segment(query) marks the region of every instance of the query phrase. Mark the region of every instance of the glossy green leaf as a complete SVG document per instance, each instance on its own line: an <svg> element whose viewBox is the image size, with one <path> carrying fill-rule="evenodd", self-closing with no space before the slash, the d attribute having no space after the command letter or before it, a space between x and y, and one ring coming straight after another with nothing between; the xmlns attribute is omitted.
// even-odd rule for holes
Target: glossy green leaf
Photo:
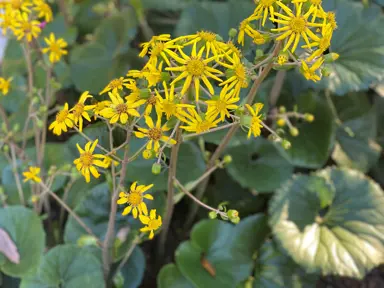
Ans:
<svg viewBox="0 0 384 288"><path fill-rule="evenodd" d="M340 58L331 65L332 75L328 78L324 78L320 83L316 83L316 87L326 88L339 95L342 95L348 92L368 89L370 84L384 78L384 55L382 52L384 48L384 30L380 28L384 25L384 17L378 13L374 13L370 10L365 10L361 4L351 3L350 1L338 0L323 1L325 11L335 11L337 17L338 29L334 32L331 44L331 51L339 54Z"/></svg>
<svg viewBox="0 0 384 288"><path fill-rule="evenodd" d="M268 232L268 228L266 224L266 217L260 214L243 219L237 226L217 220L204 220L195 225L191 233L191 240L181 244L176 251L176 262L177 266L183 275L196 287L236 287L237 284L251 274L252 266L252 255L263 243Z"/></svg>
<svg viewBox="0 0 384 288"><path fill-rule="evenodd" d="M195 287L183 276L175 264L171 263L164 266L162 268L159 273L157 277L157 284L158 288L191 288Z"/></svg>
<svg viewBox="0 0 384 288"><path fill-rule="evenodd" d="M20 262L17 264L12 263L7 258L1 265L0 270L6 274L15 277L22 277L38 268L45 246L45 235L42 223L38 216L33 211L21 206L8 206L8 207L0 209L0 228L5 230L16 245L20 258Z"/></svg>
<svg viewBox="0 0 384 288"><path fill-rule="evenodd" d="M382 224L384 220L384 197L383 190L374 182L359 172L353 170L330 168L320 171L312 176L304 175L298 175L288 182L278 191L269 208L270 216L270 224L276 238L293 259L307 271L361 278L369 271L384 261L384 232ZM318 186L323 190L329 190L328 194L333 196L329 206L322 209ZM324 184L320 184L319 179L323 179Z"/></svg>
<svg viewBox="0 0 384 288"><path fill-rule="evenodd" d="M282 149L269 141L259 137L243 144L229 149L225 152L232 156L232 162L228 165L227 170L234 180L241 184L241 186L254 189L258 192L272 192L276 189L279 188L282 183L291 177L293 171L293 167L285 157L280 153Z"/></svg>
<svg viewBox="0 0 384 288"><path fill-rule="evenodd" d="M41 264L40 268L35 275L31 275L23 279L21 285L22 288L41 288L68 287L78 288L85 287L104 288L105 286L103 276L102 264L99 260L85 249L71 245L59 245L52 249L45 255Z"/></svg>

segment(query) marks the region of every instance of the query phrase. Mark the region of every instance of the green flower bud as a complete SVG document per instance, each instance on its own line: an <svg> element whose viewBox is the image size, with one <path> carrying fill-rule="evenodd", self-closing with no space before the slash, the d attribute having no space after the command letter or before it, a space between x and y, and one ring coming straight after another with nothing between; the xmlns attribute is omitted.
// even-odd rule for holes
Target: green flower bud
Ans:
<svg viewBox="0 0 384 288"><path fill-rule="evenodd" d="M145 88L144 89L140 89L140 98L143 99L148 99L151 95L151 91L149 89Z"/></svg>
<svg viewBox="0 0 384 288"><path fill-rule="evenodd" d="M238 31L234 28L232 28L230 29L228 34L230 38L235 38L237 34Z"/></svg>
<svg viewBox="0 0 384 288"><path fill-rule="evenodd" d="M283 140L281 143L282 147L286 150L289 150L291 148L291 144L288 140L284 139Z"/></svg>
<svg viewBox="0 0 384 288"><path fill-rule="evenodd" d="M230 164L232 161L232 156L230 155L225 155L223 159L223 162L226 164Z"/></svg>
<svg viewBox="0 0 384 288"><path fill-rule="evenodd" d="M230 218L230 221L235 224L238 224L240 221L240 217L235 217L237 218Z"/></svg>
<svg viewBox="0 0 384 288"><path fill-rule="evenodd" d="M152 166L152 174L156 175L160 174L161 170L161 165L158 163L154 163Z"/></svg>
<svg viewBox="0 0 384 288"><path fill-rule="evenodd" d="M143 151L142 154L143 158L149 160L147 159L151 159L156 155L155 151L147 149Z"/></svg>
<svg viewBox="0 0 384 288"><path fill-rule="evenodd" d="M216 219L217 217L217 213L213 211L210 211L212 212L208 212L210 213L208 214L210 219Z"/></svg>
<svg viewBox="0 0 384 288"><path fill-rule="evenodd" d="M286 113L286 109L285 106L280 106L279 109L279 113L283 114Z"/></svg>
<svg viewBox="0 0 384 288"><path fill-rule="evenodd" d="M309 122L313 122L315 118L314 115L310 114L311 113L307 113L303 115L305 116L304 117L305 121Z"/></svg>
<svg viewBox="0 0 384 288"><path fill-rule="evenodd" d="M299 135L299 131L296 127L292 127L292 129L291 127L289 131L290 133L293 137L297 137Z"/></svg>
<svg viewBox="0 0 384 288"><path fill-rule="evenodd" d="M331 53L324 55L324 62L327 63L332 63L338 59L339 58L339 54L335 53L331 52L333 53Z"/></svg>

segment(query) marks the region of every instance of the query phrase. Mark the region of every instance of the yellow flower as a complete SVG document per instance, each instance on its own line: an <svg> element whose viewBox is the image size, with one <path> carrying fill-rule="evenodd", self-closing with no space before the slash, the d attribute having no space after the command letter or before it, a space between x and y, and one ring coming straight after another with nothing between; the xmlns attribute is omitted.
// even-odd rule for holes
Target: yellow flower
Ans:
<svg viewBox="0 0 384 288"><path fill-rule="evenodd" d="M284 52L291 47L292 54L295 51L302 36L307 45L309 45L309 41L308 37L316 41L320 41L319 37L314 34L309 28L316 27L322 27L324 24L312 23L308 22L308 18L312 12L313 8L310 9L306 14L302 15L302 3L298 4L295 4L296 10L296 15L293 14L292 10L283 4L279 2L276 3L284 10L287 15L284 15L276 12L273 14L279 18L272 21L282 24L283 27L275 29L271 29L271 31L280 32L285 32L275 39L278 41L288 38L288 40L283 50Z"/></svg>
<svg viewBox="0 0 384 288"><path fill-rule="evenodd" d="M47 48L43 48L42 51L44 54L50 52L49 56L49 60L51 63L55 63L59 62L62 56L68 54L68 51L64 49L68 46L68 45L66 41L62 38L60 38L56 40L55 35L51 32L49 38L44 38L45 41L48 46Z"/></svg>
<svg viewBox="0 0 384 288"><path fill-rule="evenodd" d="M153 65L149 62L148 63L141 71L137 70L130 70L127 74L128 77L139 78L145 78L148 82L148 87L150 87L154 86L161 81L162 75L162 66L163 62L161 62L158 69Z"/></svg>
<svg viewBox="0 0 384 288"><path fill-rule="evenodd" d="M156 43L161 42L166 42L170 40L171 39L171 35L169 34L160 34L162 35L153 36L150 41L140 44L140 47L142 47L142 50L139 55L141 57L143 57L148 54L149 48L154 47Z"/></svg>
<svg viewBox="0 0 384 288"><path fill-rule="evenodd" d="M207 131L212 128L217 126L217 125L220 121L220 119L215 119L214 115L199 115L194 108L187 108L188 114L184 111L180 111L178 115L179 119L187 124L188 125L179 127L189 132L201 133Z"/></svg>
<svg viewBox="0 0 384 288"><path fill-rule="evenodd" d="M7 95L9 91L10 87L10 84L13 79L13 77L11 77L7 79L0 77L0 88L1 92L3 95Z"/></svg>
<svg viewBox="0 0 384 288"><path fill-rule="evenodd" d="M149 116L145 116L145 121L149 129L147 129L139 127L138 130L140 131L135 131L134 133L136 137L141 138L147 137L149 140L145 149L152 150L152 146L155 152L158 152L160 148L160 140L169 144L172 145L176 144L177 142L169 137L164 135L164 132L168 131L170 129L165 123L162 127L161 120L161 115L159 115L155 126L151 117Z"/></svg>
<svg viewBox="0 0 384 288"><path fill-rule="evenodd" d="M260 45L265 43L265 39L263 38L262 34L253 28L250 24L251 21L259 19L261 17L252 16L247 18L240 23L238 37L238 43L242 45L244 45L244 41L245 35L246 34L251 37L256 44Z"/></svg>
<svg viewBox="0 0 384 288"><path fill-rule="evenodd" d="M320 76L316 74L316 72L324 62L324 60L321 56L309 69L309 67L305 61L302 61L302 65L300 71L307 80L311 80L314 82L321 80L321 78Z"/></svg>
<svg viewBox="0 0 384 288"><path fill-rule="evenodd" d="M76 165L76 169L84 176L87 183L90 182L90 173L96 178L100 177L99 173L95 166L106 168L105 163L98 159L103 159L106 157L101 154L93 154L98 142L97 138L94 142L88 142L85 146L85 151L77 143L76 145L78 150L80 154L79 158L75 159L73 163Z"/></svg>
<svg viewBox="0 0 384 288"><path fill-rule="evenodd" d="M44 18L45 22L51 22L53 19L53 14L51 8L45 1L41 0L35 0L33 1L35 6L34 10L37 11L38 15L36 16L39 18Z"/></svg>
<svg viewBox="0 0 384 288"><path fill-rule="evenodd" d="M82 93L78 102L70 111L74 115L73 119L75 124L79 126L79 130L82 131L83 125L83 118L84 118L90 122L91 122L91 120L87 111L92 109L96 106L94 105L85 105L85 101L89 98L92 98L88 91L86 91Z"/></svg>
<svg viewBox="0 0 384 288"><path fill-rule="evenodd" d="M150 212L150 217L142 215L139 216L140 220L146 227L141 228L140 231L142 232L146 232L150 231L149 239L153 239L154 237L154 231L158 230L162 225L162 219L160 215L157 215L158 217L156 220L156 209L152 209Z"/></svg>
<svg viewBox="0 0 384 288"><path fill-rule="evenodd" d="M69 113L68 108L68 103L65 103L63 110L59 111L56 115L56 117L55 121L50 124L49 129L49 131L53 129L53 133L56 135L61 135L62 131L67 132L67 127L72 128L74 125L73 120L74 122L74 118L73 114Z"/></svg>
<svg viewBox="0 0 384 288"><path fill-rule="evenodd" d="M17 12L11 8L6 8L4 12L5 13L0 13L0 17L1 21L0 23L0 27L2 30L3 35L6 35L7 29L11 29L11 31L14 27L14 24Z"/></svg>
<svg viewBox="0 0 384 288"><path fill-rule="evenodd" d="M27 13L23 12L24 13L20 13L16 14L16 18L14 24L14 33L17 38L17 40L21 40L24 36L28 42L31 42L33 38L37 38L41 32L40 23L39 21L33 20L29 20L28 15Z"/></svg>
<svg viewBox="0 0 384 288"><path fill-rule="evenodd" d="M161 96L157 90L155 90L156 96L157 96L159 101L158 108L160 112L165 113L166 115L167 120L168 120L173 116L177 116L181 108L194 107L193 105L187 104L181 104L179 99L176 96L175 98L175 94L174 89L176 88L172 85L169 90L168 90L166 82L164 80L163 85L165 95L165 99L161 97Z"/></svg>
<svg viewBox="0 0 384 288"><path fill-rule="evenodd" d="M107 108L111 105L111 101L105 100L106 101L101 101L96 103L93 110L94 114L94 119L96 120L99 115L101 116L101 111L106 108Z"/></svg>
<svg viewBox="0 0 384 288"><path fill-rule="evenodd" d="M291 4L292 3L296 4L297 3L302 3L309 2L311 5L309 9L312 10L312 22L314 22L315 21L317 16L322 15L325 13L321 5L322 5L322 0L292 0Z"/></svg>
<svg viewBox="0 0 384 288"><path fill-rule="evenodd" d="M315 41L307 45L302 46L302 48L307 48L311 49L314 47L318 47L318 49L311 54L305 61L309 62L316 58L320 56L330 47L333 31L330 25L324 25L321 32L322 36L319 40L320 41Z"/></svg>
<svg viewBox="0 0 384 288"><path fill-rule="evenodd" d="M217 40L217 34L207 31L200 31L195 34L191 35L182 36L174 40L187 40L188 42L182 45L185 46L192 45L196 43L198 43L200 48L200 42L206 49L206 57L207 59L211 51L213 55L217 56L223 52L222 46L220 41Z"/></svg>
<svg viewBox="0 0 384 288"><path fill-rule="evenodd" d="M137 96L129 96L125 97L126 101L125 103L124 101L118 93L114 93L108 92L109 96L112 102L112 103L109 107L102 110L101 115L106 118L109 119L111 124L115 123L118 121L123 124L127 123L129 115L137 117L141 117L139 113L136 109L147 101L143 99L136 101Z"/></svg>
<svg viewBox="0 0 384 288"><path fill-rule="evenodd" d="M207 59L202 58L202 55L206 47L201 48L197 54L196 42L193 46L191 56L186 55L180 48L179 51L182 57L174 57L175 61L183 65L182 66L174 67L169 67L165 70L176 72L182 72L178 77L174 79L171 85L173 85L185 78L185 81L181 93L182 96L187 92L191 85L192 81L194 82L196 101L199 101L200 80L202 80L209 91L213 96L214 92L214 88L207 78L209 77L217 81L222 82L222 80L212 73L220 74L224 74L220 71L207 65L218 58L218 56L214 56Z"/></svg>
<svg viewBox="0 0 384 288"><path fill-rule="evenodd" d="M119 197L117 204L124 204L128 203L129 206L125 208L122 214L123 216L128 215L132 210L133 217L137 219L138 211L140 215L145 214L143 215L148 215L148 210L146 205L144 201L144 198L149 200L153 200L153 196L149 194L143 194L148 190L154 186L153 184L147 185L148 186L142 185L137 186L137 181L131 185L129 192L120 192Z"/></svg>
<svg viewBox="0 0 384 288"><path fill-rule="evenodd" d="M246 104L247 109L248 109L252 116L248 134L248 138L250 138L253 133L254 138L260 136L261 132L261 128L263 128L263 126L261 122L261 114L259 114L264 105L261 103L257 103L253 105L254 107L253 109L250 105Z"/></svg>
<svg viewBox="0 0 384 288"><path fill-rule="evenodd" d="M226 57L231 64L228 64L220 62L219 63L223 66L229 69L230 69L231 74L230 72L231 77L230 77L225 81L220 84L220 86L230 84L229 88L227 89L231 89L234 87L235 92L235 96L238 97L242 88L247 88L248 86L247 71L243 63L242 63L240 58L235 54L233 54L232 58L230 57Z"/></svg>
<svg viewBox="0 0 384 288"><path fill-rule="evenodd" d="M133 79L126 79L123 77L119 77L121 78L111 80L107 86L98 94L101 95L112 90L112 93L117 93L119 89L120 90L123 90L124 87L129 88L130 86L134 81Z"/></svg>
<svg viewBox="0 0 384 288"><path fill-rule="evenodd" d="M26 181L32 180L34 182L39 183L41 182L41 178L38 176L40 172L40 168L38 167L31 166L30 168L29 166L29 171L27 171L23 172L23 176L25 177L23 181L24 182L28 182Z"/></svg>
<svg viewBox="0 0 384 288"><path fill-rule="evenodd" d="M233 97L235 90L231 90L228 94L229 87L226 84L222 90L221 89L220 96L215 99L204 101L208 104L207 113L206 113L208 117L213 116L211 117L216 118L220 113L220 119L221 121L225 121L225 116L230 117L230 114L228 110L233 110L238 108L238 106L234 104L240 100L241 99L237 97Z"/></svg>
<svg viewBox="0 0 384 288"><path fill-rule="evenodd" d="M254 12L254 15L259 17L263 16L262 26L264 26L269 12L272 22L274 18L275 9L274 11L274 5L277 1L277 3L281 2L278 0L260 0Z"/></svg>

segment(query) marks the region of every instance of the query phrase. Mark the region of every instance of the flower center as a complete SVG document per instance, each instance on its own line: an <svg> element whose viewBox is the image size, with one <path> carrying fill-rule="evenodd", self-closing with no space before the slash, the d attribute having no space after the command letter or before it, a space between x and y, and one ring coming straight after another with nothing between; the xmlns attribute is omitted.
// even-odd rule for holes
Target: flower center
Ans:
<svg viewBox="0 0 384 288"><path fill-rule="evenodd" d="M128 202L131 206L135 207L139 205L142 201L142 197L141 193L133 191L131 191L128 195Z"/></svg>
<svg viewBox="0 0 384 288"><path fill-rule="evenodd" d="M305 28L306 30L306 24L307 26L306 20L302 17L293 17L289 24L291 29L294 33L299 33L304 32Z"/></svg>
<svg viewBox="0 0 384 288"><path fill-rule="evenodd" d="M157 102L157 98L154 96L152 96L147 100L147 104L150 105L155 105Z"/></svg>
<svg viewBox="0 0 384 288"><path fill-rule="evenodd" d="M91 166L93 161L93 157L91 153L89 152L85 152L80 155L80 160L83 165L83 166L88 167L90 167Z"/></svg>
<svg viewBox="0 0 384 288"><path fill-rule="evenodd" d="M260 1L262 6L266 7L270 7L272 5L277 1L275 0L262 0Z"/></svg>
<svg viewBox="0 0 384 288"><path fill-rule="evenodd" d="M148 133L148 137L152 140L156 141L160 140L160 139L162 136L162 130L159 128L151 128L153 129L149 129Z"/></svg>
<svg viewBox="0 0 384 288"><path fill-rule="evenodd" d="M321 5L322 4L322 0L310 0L311 4L314 5Z"/></svg>
<svg viewBox="0 0 384 288"><path fill-rule="evenodd" d="M205 65L203 61L199 58L192 58L192 59L188 61L187 66L186 68L188 72L194 76L202 76L205 70Z"/></svg>
<svg viewBox="0 0 384 288"><path fill-rule="evenodd" d="M119 79L115 79L113 80L109 83L109 87L112 89L118 88L122 86L122 81Z"/></svg>
<svg viewBox="0 0 384 288"><path fill-rule="evenodd" d="M201 31L202 32L198 32L198 34L202 39L203 40L208 42L212 42L216 40L216 34L215 34L211 32Z"/></svg>
<svg viewBox="0 0 384 288"><path fill-rule="evenodd" d="M56 121L60 123L61 123L65 121L69 113L69 111L68 110L64 110L59 112L56 114Z"/></svg>
<svg viewBox="0 0 384 288"><path fill-rule="evenodd" d="M127 105L123 103L116 105L115 110L118 114L126 113L127 111Z"/></svg>
<svg viewBox="0 0 384 288"><path fill-rule="evenodd" d="M161 222L159 220L155 219L151 220L150 220L148 224L147 224L150 230L156 230L161 226Z"/></svg>
<svg viewBox="0 0 384 288"><path fill-rule="evenodd" d="M80 103L77 103L74 108L74 112L73 112L76 117L82 116L81 115L84 111L84 104Z"/></svg>

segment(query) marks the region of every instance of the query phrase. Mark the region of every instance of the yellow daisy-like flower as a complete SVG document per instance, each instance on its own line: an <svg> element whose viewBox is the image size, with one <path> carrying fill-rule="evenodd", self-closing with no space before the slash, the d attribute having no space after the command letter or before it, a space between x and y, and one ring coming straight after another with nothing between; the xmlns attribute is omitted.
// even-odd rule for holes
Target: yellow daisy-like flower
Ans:
<svg viewBox="0 0 384 288"><path fill-rule="evenodd" d="M56 117L55 121L50 124L49 129L49 131L53 129L53 133L56 135L61 135L62 131L67 132L67 127L72 128L74 125L74 118L73 114L69 113L68 107L68 103L65 103L63 110L59 111L56 115Z"/></svg>
<svg viewBox="0 0 384 288"><path fill-rule="evenodd" d="M11 77L7 79L0 77L0 88L1 92L3 95L7 95L9 91L11 82L13 79L13 77Z"/></svg>
<svg viewBox="0 0 384 288"><path fill-rule="evenodd" d="M220 84L220 86L230 84L229 89L231 89L234 87L235 92L235 96L238 97L242 88L247 88L249 84L249 81L247 77L247 71L244 65L241 61L241 59L237 56L238 55L234 53L232 57L226 57L230 63L230 64L219 62L224 67L228 68L231 76L225 81Z"/></svg>
<svg viewBox="0 0 384 288"><path fill-rule="evenodd" d="M162 35L153 36L150 41L140 44L140 47L142 47L142 50L139 55L141 57L143 57L148 54L148 52L150 48L155 46L156 43L161 42L166 42L171 40L171 35L169 34L160 34Z"/></svg>
<svg viewBox="0 0 384 288"><path fill-rule="evenodd" d="M247 109L248 109L252 116L248 134L248 138L250 138L253 133L254 138L260 136L261 132L261 128L263 128L261 116L261 114L259 114L264 105L261 103L255 103L252 108L250 105L246 104Z"/></svg>
<svg viewBox="0 0 384 288"><path fill-rule="evenodd" d="M220 119L221 121L225 121L225 117L230 117L230 115L229 110L233 110L238 108L238 106L234 104L240 100L240 98L236 97L233 96L235 92L235 90L227 91L229 90L228 85L225 85L223 89L221 90L220 95L217 99L214 99L205 101L208 105L206 116L215 118L219 115L220 115Z"/></svg>
<svg viewBox="0 0 384 288"><path fill-rule="evenodd" d="M276 22L282 24L283 27L275 29L271 29L271 31L280 32L285 32L275 39L278 41L288 38L288 40L283 50L284 52L291 47L292 54L295 51L302 36L307 45L309 45L309 41L308 37L315 41L320 41L319 37L314 34L310 29L314 27L321 27L325 24L313 23L308 22L308 17L311 15L313 8L309 9L306 14L302 15L302 3L298 4L295 4L296 10L296 16L292 10L283 4L279 2L276 3L284 10L287 15L284 15L276 12L273 14L279 18L273 20Z"/></svg>
<svg viewBox="0 0 384 288"><path fill-rule="evenodd" d="M29 18L27 13L23 12L24 13L17 13L15 19L13 26L14 27L13 31L18 40L20 40L24 37L29 42L31 42L33 38L37 38L41 32L40 23L39 21L33 20L29 20Z"/></svg>
<svg viewBox="0 0 384 288"><path fill-rule="evenodd" d="M200 80L202 80L209 91L213 96L214 92L214 89L208 78L211 78L217 81L222 82L222 80L212 73L216 73L217 75L224 74L220 71L207 65L216 59L220 56L213 56L207 59L202 58L202 55L206 47L201 48L197 54L196 42L193 46L191 56L186 55L180 48L179 51L182 57L174 57L175 60L183 66L174 67L170 67L166 68L167 71L182 72L178 77L174 79L171 85L173 85L185 78L185 81L181 93L182 96L187 92L191 85L193 80L194 83L196 100L197 101L199 100Z"/></svg>
<svg viewBox="0 0 384 288"><path fill-rule="evenodd" d="M188 108L188 107L192 108L195 106L188 104L181 104L179 99L175 96L175 88L172 84L169 90L166 83L164 80L163 84L165 99L161 97L161 96L157 90L155 90L156 96L157 96L159 101L158 106L159 111L165 114L168 121L172 116L178 116L178 112L179 112L181 108Z"/></svg>
<svg viewBox="0 0 384 288"><path fill-rule="evenodd" d="M305 61L302 61L302 65L300 71L307 80L311 80L314 82L320 81L321 79L321 78L317 73L316 75L316 71L320 68L324 61L324 60L321 56L310 68L308 65Z"/></svg>
<svg viewBox="0 0 384 288"><path fill-rule="evenodd" d="M75 124L79 126L79 130L82 131L83 125L83 118L84 118L90 122L91 122L91 120L87 111L94 109L95 105L85 105L85 101L89 98L92 98L92 95L89 94L89 91L86 91L82 93L78 102L70 111L73 115L74 117L73 119Z"/></svg>
<svg viewBox="0 0 384 288"><path fill-rule="evenodd" d="M105 156L101 154L93 154L98 142L98 139L92 142L90 140L85 146L85 151L77 143L76 145L78 150L80 154L79 158L75 159L73 163L76 165L76 169L81 172L81 173L85 178L86 182L89 183L91 174L96 178L100 177L99 173L95 166L106 168L106 166L104 162L99 159L104 160Z"/></svg>
<svg viewBox="0 0 384 288"><path fill-rule="evenodd" d="M41 182L41 178L38 176L40 172L40 169L41 168L32 166L28 168L30 170L28 171L23 172L24 179L23 182L28 182L26 181L32 180L34 182L39 183Z"/></svg>
<svg viewBox="0 0 384 288"><path fill-rule="evenodd" d="M154 186L153 184L147 185L148 186L142 185L137 186L137 181L131 185L129 192L120 192L119 197L117 204L128 204L129 206L125 208L122 214L123 216L128 215L132 211L133 218L137 218L137 215L140 214L148 215L148 210L146 205L143 199L153 200L153 196L149 194L143 194L148 190Z"/></svg>
<svg viewBox="0 0 384 288"><path fill-rule="evenodd" d="M195 108L187 108L188 113L184 111L180 111L177 117L187 125L181 126L179 127L189 132L201 133L207 131L212 128L217 126L217 125L220 121L220 119L215 119L217 118L212 115L200 115L196 112Z"/></svg>
<svg viewBox="0 0 384 288"><path fill-rule="evenodd" d="M182 45L185 46L192 45L196 43L200 44L201 43L206 49L206 57L207 59L211 51L214 56L217 56L223 52L222 46L220 41L217 40L217 34L207 31L200 31L196 33L197 34L182 36L174 40L185 40L189 41Z"/></svg>
<svg viewBox="0 0 384 288"><path fill-rule="evenodd" d="M53 19L53 14L50 6L43 0L34 0L33 3L35 5L34 10L38 13L37 17L40 18L44 18L45 22L51 22Z"/></svg>
<svg viewBox="0 0 384 288"><path fill-rule="evenodd" d="M42 52L45 54L49 52L49 60L51 63L55 63L59 62L62 56L68 54L68 51L65 49L68 45L66 41L62 38L60 38L56 40L55 35L51 32L49 38L44 38L45 41L48 47L42 49Z"/></svg>
<svg viewBox="0 0 384 288"><path fill-rule="evenodd" d="M164 132L169 131L170 128L165 124L162 126L161 120L161 116L159 115L157 119L156 126L155 126L151 117L149 116L145 116L145 121L149 129L147 129L139 127L138 130L140 131L135 131L134 133L136 137L141 138L148 138L149 140L145 149L152 150L153 147L154 152L158 152L160 148L160 141L162 141L168 143L172 145L176 144L177 142L169 137L164 135Z"/></svg>
<svg viewBox="0 0 384 288"><path fill-rule="evenodd" d="M106 118L109 119L111 124L115 123L118 121L123 124L127 123L129 115L137 117L141 117L139 113L136 109L147 101L143 99L136 101L137 97L134 95L125 97L126 103L118 93L114 93L108 92L109 96L112 102L112 103L109 107L102 110L101 115Z"/></svg>
<svg viewBox="0 0 384 288"><path fill-rule="evenodd" d="M333 31L330 25L324 25L321 32L322 36L319 40L320 41L315 41L307 45L302 46L302 48L307 48L311 49L314 47L318 47L318 49L311 54L307 59L306 61L309 62L316 58L320 56L330 47Z"/></svg>
<svg viewBox="0 0 384 288"><path fill-rule="evenodd" d="M4 12L5 13L0 13L0 17L1 21L0 23L0 27L2 30L3 35L6 35L6 33L8 29L13 30L14 26L15 19L17 12L11 8L6 8Z"/></svg>
<svg viewBox="0 0 384 288"><path fill-rule="evenodd" d="M261 17L255 16L250 16L241 22L239 27L238 40L238 44L244 45L245 35L246 34L250 37L252 38L254 43L260 45L265 43L265 39L263 37L261 33L260 33L251 26L250 22L258 19Z"/></svg>
<svg viewBox="0 0 384 288"><path fill-rule="evenodd" d="M295 4L298 3L303 3L308 2L311 4L310 8L312 11L312 22L314 22L316 20L317 16L322 15L325 13L322 7L322 0L294 0L291 2Z"/></svg>
<svg viewBox="0 0 384 288"><path fill-rule="evenodd" d="M96 103L94 106L93 113L94 111L94 119L96 120L99 115L101 116L101 113L103 109L107 108L111 105L111 101L107 100L103 101L101 101Z"/></svg>
<svg viewBox="0 0 384 288"><path fill-rule="evenodd" d="M158 217L156 218L156 209L152 209L150 212L150 216L148 217L149 216L140 215L139 217L140 221L147 226L140 229L141 232L146 232L150 231L149 239L153 239L154 237L154 231L158 230L162 225L162 219L160 215L157 215Z"/></svg>
<svg viewBox="0 0 384 288"><path fill-rule="evenodd" d="M112 80L108 83L108 85L98 94L101 95L107 92L112 91L112 93L116 93L120 91L117 90L123 90L124 87L129 88L130 86L134 81L133 79L125 79L124 77L120 77Z"/></svg>

